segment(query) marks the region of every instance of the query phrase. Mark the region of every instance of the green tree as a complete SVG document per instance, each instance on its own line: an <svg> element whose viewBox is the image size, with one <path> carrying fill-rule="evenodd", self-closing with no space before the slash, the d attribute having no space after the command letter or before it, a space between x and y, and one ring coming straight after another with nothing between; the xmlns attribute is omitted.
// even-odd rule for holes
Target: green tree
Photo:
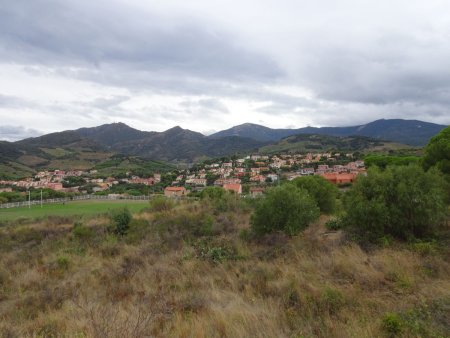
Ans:
<svg viewBox="0 0 450 338"><path fill-rule="evenodd" d="M224 196L227 192L227 191L220 187L216 187L210 186L212 187L207 187L201 191L200 195L201 199L207 199L218 200L224 197Z"/></svg>
<svg viewBox="0 0 450 338"><path fill-rule="evenodd" d="M298 188L306 190L315 200L320 209L322 213L331 214L335 210L336 206L336 200L338 193L338 188L322 177L317 175L312 176L300 177L293 180L293 182Z"/></svg>
<svg viewBox="0 0 450 338"><path fill-rule="evenodd" d="M251 227L255 234L260 235L280 230L291 236L296 234L307 227L313 221L319 217L320 211L314 199L310 196L306 190L298 189L294 184L284 184L284 185L268 189L265 197L260 200L255 209L255 211L251 218Z"/></svg>
<svg viewBox="0 0 450 338"><path fill-rule="evenodd" d="M391 236L398 239L421 238L431 234L446 218L447 207L445 201L444 181L438 171L433 169L426 172L416 165L388 167L384 172L377 168L370 168L366 177L361 176L345 196L345 208L346 214L343 220L344 225L362 241L375 242L386 236Z"/></svg>
<svg viewBox="0 0 450 338"><path fill-rule="evenodd" d="M120 209L116 209L111 212L111 230L116 234L122 236L126 234L128 232L131 220L132 220L132 216L130 212L127 208L122 208Z"/></svg>
<svg viewBox="0 0 450 338"><path fill-rule="evenodd" d="M450 126L441 131L440 133L433 137L425 148L425 153L422 162L424 169L427 170L432 167L438 168L446 177L450 183Z"/></svg>

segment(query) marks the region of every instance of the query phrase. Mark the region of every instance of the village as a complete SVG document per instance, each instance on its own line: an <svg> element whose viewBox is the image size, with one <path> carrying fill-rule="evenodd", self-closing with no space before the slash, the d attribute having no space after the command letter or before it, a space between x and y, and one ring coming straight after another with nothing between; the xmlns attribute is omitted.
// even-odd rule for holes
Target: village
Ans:
<svg viewBox="0 0 450 338"><path fill-rule="evenodd" d="M366 170L364 161L354 159L354 153L328 153L286 154L266 155L254 154L243 157L225 158L197 163L190 168L166 173L155 173L149 177L140 177L135 175L130 171L118 177L100 175L97 170L84 171L80 170L65 171L61 170L45 171L38 172L35 176L16 181L0 181L0 193L36 189L50 189L61 193L84 194L92 193L118 195L114 191L114 186L127 185L153 187L152 193L163 193L171 197L180 197L192 192L198 192L208 186L217 186L236 193L253 196L261 195L267 187L278 183L283 180L292 180L298 177L310 175L320 175L330 182L339 186L343 186L351 184L359 174L365 174Z"/></svg>

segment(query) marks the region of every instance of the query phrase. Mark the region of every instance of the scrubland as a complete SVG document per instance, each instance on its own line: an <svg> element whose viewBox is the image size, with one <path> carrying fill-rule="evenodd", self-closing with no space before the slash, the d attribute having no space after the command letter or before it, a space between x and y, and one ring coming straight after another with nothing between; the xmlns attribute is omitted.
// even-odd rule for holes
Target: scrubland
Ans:
<svg viewBox="0 0 450 338"><path fill-rule="evenodd" d="M109 219L105 214L87 218L53 217L41 220L9 223L0 228L0 336L5 337L353 337L448 337L450 330L450 273L448 229L443 229L439 241L409 243L391 242L382 247L361 247L348 239L345 233L329 231L323 226L329 217L323 216L297 236L289 237L279 232L254 239L249 230L250 206L236 199L224 207L201 201L162 203L134 215L127 235L119 236L108 231Z"/></svg>

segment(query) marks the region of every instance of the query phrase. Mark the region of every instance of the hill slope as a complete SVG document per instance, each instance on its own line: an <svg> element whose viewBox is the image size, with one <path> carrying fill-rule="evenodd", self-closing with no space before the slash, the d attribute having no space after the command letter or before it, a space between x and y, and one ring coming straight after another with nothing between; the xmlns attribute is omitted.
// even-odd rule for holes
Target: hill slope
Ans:
<svg viewBox="0 0 450 338"><path fill-rule="evenodd" d="M426 144L430 138L446 127L445 125L441 125L415 120L389 119L388 120L382 119L363 125L344 127L321 127L323 128L310 127L295 129L273 129L258 125L252 124L243 124L211 135L210 138L215 138L227 136L233 136L250 137L262 141L276 141L288 136L299 134L316 134L336 136L352 136L356 135L369 137L417 146L422 146Z"/></svg>
<svg viewBox="0 0 450 338"><path fill-rule="evenodd" d="M329 151L333 150L354 152L355 151L384 151L408 148L410 148L410 146L402 144L386 141L376 139L363 136L335 136L311 134L300 134L287 137L276 143L265 146L259 149L260 153L270 154L290 152L300 152Z"/></svg>

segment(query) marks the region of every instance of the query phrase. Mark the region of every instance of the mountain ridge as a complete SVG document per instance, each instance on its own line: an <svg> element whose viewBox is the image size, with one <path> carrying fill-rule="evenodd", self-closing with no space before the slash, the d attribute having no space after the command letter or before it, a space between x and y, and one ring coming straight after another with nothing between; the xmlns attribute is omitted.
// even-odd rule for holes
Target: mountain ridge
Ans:
<svg viewBox="0 0 450 338"><path fill-rule="evenodd" d="M286 137L298 134L315 134L335 136L365 136L395 142L416 146L422 146L426 144L430 138L446 127L446 125L442 125L416 120L392 119L380 119L361 125L342 127L308 127L293 129L275 129L255 124L247 123L230 128L210 135L211 138L218 138L226 136L240 136L245 135L260 141L276 141Z"/></svg>

